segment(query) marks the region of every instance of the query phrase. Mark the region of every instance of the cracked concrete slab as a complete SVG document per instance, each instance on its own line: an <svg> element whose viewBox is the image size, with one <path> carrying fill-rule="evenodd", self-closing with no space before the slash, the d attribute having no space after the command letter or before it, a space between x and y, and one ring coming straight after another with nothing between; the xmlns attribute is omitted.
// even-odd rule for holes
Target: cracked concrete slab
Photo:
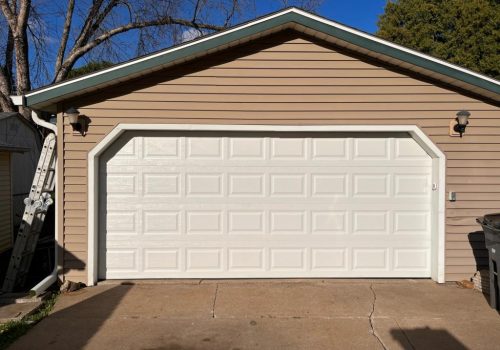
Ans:
<svg viewBox="0 0 500 350"><path fill-rule="evenodd" d="M400 317L403 311L406 318L416 317L441 318L445 317L456 319L470 319L471 315L476 319L498 319L498 314L492 309L484 307L488 302L482 294L476 291L467 289L460 288L455 284L438 284L431 281L422 281L422 283L405 284L401 284L396 287L389 284L380 284L374 285L377 295L377 308L378 314L390 317Z"/></svg>
<svg viewBox="0 0 500 350"><path fill-rule="evenodd" d="M246 319L225 319L215 318L188 320L165 320L161 322L155 319L145 317L137 320L115 318L108 321L95 332L91 323L82 324L76 320L71 320L67 323L60 319L46 319L40 325L53 330L48 336L37 327L30 332L30 337L23 337L11 349L32 349L34 344L30 341L36 337L39 348L49 348L53 350L79 349L83 348L94 349L162 349L183 350L206 349L281 349L285 350L302 349L329 350L342 349L367 349L374 350L381 349L377 341L369 333L369 326L366 319L272 319L268 318Z"/></svg>
<svg viewBox="0 0 500 350"><path fill-rule="evenodd" d="M63 295L58 300L53 312L14 344L12 349L31 349L34 343L41 348L62 349L72 348L93 349L105 348L186 350L203 349L369 349L497 349L500 342L500 317L489 306L482 294L448 285L438 285L430 281L398 280L393 282L385 280L354 280L350 283L333 280L273 280L248 281L204 280L193 283L170 282L120 285L109 283Z"/></svg>
<svg viewBox="0 0 500 350"><path fill-rule="evenodd" d="M34 301L36 302L26 303L28 302L22 303L0 304L0 323L6 323L10 321L18 321L36 311L41 305L41 301Z"/></svg>
<svg viewBox="0 0 500 350"><path fill-rule="evenodd" d="M281 282L283 283L262 284L254 286L247 283L237 284L233 283L227 284L219 284L217 311L217 317L240 318L249 318L262 316L279 318L290 317L318 317L322 318L345 317L368 317L371 309L372 295L368 284L360 285L314 283L295 283Z"/></svg>
<svg viewBox="0 0 500 350"><path fill-rule="evenodd" d="M65 313L57 312L73 308L77 309L80 318L108 318L110 315L102 310L102 306L111 309L113 317L139 317L143 315L153 315L159 318L200 318L211 317L213 306L213 297L216 287L215 285L182 284L140 284L136 285L108 285L85 289L63 295L57 303L53 313L54 317L62 317ZM82 308L77 307L83 304L88 307Z"/></svg>
<svg viewBox="0 0 500 350"><path fill-rule="evenodd" d="M458 320L451 318L434 319L424 318L403 318L398 321L398 328L391 328L389 333L386 338L394 338L395 332L402 331L412 345L413 349L427 349L454 350L477 349L498 349L500 342L500 316L496 321L472 318L468 320Z"/></svg>
<svg viewBox="0 0 500 350"><path fill-rule="evenodd" d="M370 327L370 331L380 344L384 350L388 348L387 347L386 345L379 335L378 332L375 327L375 317L376 305L377 297L373 284L370 284L370 291L372 292L373 298L370 313L368 318L369 320Z"/></svg>

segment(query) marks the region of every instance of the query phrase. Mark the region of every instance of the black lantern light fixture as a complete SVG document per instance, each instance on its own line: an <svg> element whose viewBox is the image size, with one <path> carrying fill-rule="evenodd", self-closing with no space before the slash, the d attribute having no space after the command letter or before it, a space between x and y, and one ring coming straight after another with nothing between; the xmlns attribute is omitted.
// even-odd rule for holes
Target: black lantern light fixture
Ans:
<svg viewBox="0 0 500 350"><path fill-rule="evenodd" d="M456 115L456 123L454 127L454 131L458 133L459 133L460 137L465 133L465 130L469 122L468 120L470 116L470 112L465 110L460 110Z"/></svg>
<svg viewBox="0 0 500 350"><path fill-rule="evenodd" d="M68 118L69 122L72 127L74 132L78 132L82 134L83 135L85 135L86 127L84 118L81 116L79 111L74 107L69 107L64 113Z"/></svg>

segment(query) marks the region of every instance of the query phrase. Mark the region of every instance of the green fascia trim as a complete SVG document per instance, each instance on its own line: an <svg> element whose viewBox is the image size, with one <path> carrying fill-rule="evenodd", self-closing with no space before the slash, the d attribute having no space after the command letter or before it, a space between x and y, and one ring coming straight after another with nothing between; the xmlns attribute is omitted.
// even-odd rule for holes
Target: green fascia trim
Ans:
<svg viewBox="0 0 500 350"><path fill-rule="evenodd" d="M381 54L401 60L428 70L436 72L500 95L500 87L496 84L445 65L386 45L327 24L294 12L288 12L281 15L202 42L179 49L170 53L152 58L111 71L77 81L26 97L26 106L31 106L72 93L99 85L169 63L173 61L215 48L246 37L292 22L335 37L350 43Z"/></svg>
<svg viewBox="0 0 500 350"><path fill-rule="evenodd" d="M494 83L476 76L467 73L441 63L430 60L413 54L355 34L306 17L300 16L302 20L298 23L313 29L338 38L354 45L362 47L371 51L385 55L447 76L498 94L500 93L500 86Z"/></svg>

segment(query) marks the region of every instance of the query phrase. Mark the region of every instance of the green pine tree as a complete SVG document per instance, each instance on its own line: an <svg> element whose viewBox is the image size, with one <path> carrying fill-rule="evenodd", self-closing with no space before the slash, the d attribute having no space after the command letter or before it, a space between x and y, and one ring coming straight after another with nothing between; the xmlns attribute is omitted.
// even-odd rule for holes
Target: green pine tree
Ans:
<svg viewBox="0 0 500 350"><path fill-rule="evenodd" d="M500 79L500 0L394 0L388 2L385 8L385 13L379 17L377 36L385 39L481 73Z"/></svg>
<svg viewBox="0 0 500 350"><path fill-rule="evenodd" d="M108 61L91 61L86 64L80 67L71 69L67 75L67 79L69 79L73 78L94 72L111 66L114 64Z"/></svg>

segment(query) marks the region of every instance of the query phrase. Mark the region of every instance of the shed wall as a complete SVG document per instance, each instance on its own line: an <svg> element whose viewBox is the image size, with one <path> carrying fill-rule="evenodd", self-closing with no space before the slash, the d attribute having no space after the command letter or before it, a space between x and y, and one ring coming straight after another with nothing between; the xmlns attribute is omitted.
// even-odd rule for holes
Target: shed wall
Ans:
<svg viewBox="0 0 500 350"><path fill-rule="evenodd" d="M204 59L161 71L146 77L73 100L69 100L59 106L59 111L73 105L92 120L86 136L74 135L68 122L64 119L63 150L64 201L60 211L65 248L64 269L67 279L86 282L87 240L87 154L117 123L142 123L271 124L301 125L310 124L335 125L339 124L418 125L447 156L447 191L457 191L457 202L446 202L446 280L458 280L470 277L476 270L478 264L487 264L487 255L481 235L467 235L481 229L475 222L476 216L500 209L500 120L498 107L463 94L449 90L423 79L354 55L308 38L287 32L269 37ZM463 138L449 137L449 125L457 111L465 108L471 112L471 122Z"/></svg>
<svg viewBox="0 0 500 350"><path fill-rule="evenodd" d="M12 186L11 181L10 152L0 152L0 253L4 252L12 247L13 232L12 231Z"/></svg>

